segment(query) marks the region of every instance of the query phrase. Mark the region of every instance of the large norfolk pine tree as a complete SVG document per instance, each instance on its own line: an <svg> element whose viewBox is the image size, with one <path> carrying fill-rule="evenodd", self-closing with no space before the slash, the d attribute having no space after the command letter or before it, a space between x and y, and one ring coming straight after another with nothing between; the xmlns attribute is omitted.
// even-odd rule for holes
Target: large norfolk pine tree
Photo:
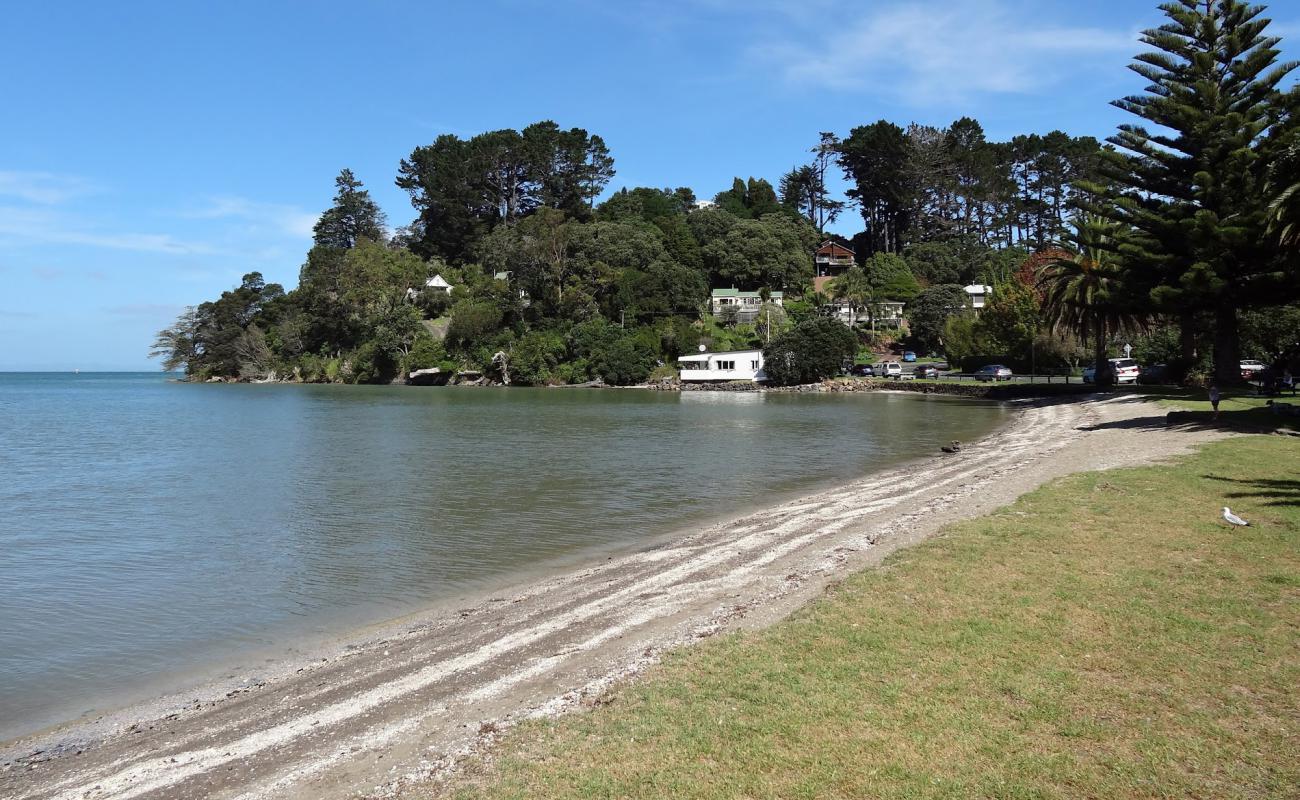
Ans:
<svg viewBox="0 0 1300 800"><path fill-rule="evenodd" d="M1283 111L1285 100L1277 87L1296 64L1277 62L1277 38L1265 36L1264 7L1231 0L1180 0L1162 5L1169 22L1143 34L1143 41L1155 50L1139 55L1131 68L1151 82L1145 93L1115 101L1115 105L1157 126L1125 125L1110 140L1120 151L1109 175L1118 183L1125 198L1106 213L1135 231L1121 251L1135 281L1145 287L1158 310L1188 318L1195 311L1211 312L1215 321L1214 355L1216 378L1223 382L1238 382L1238 310L1286 302L1298 288L1295 274L1287 271L1276 249L1276 238L1266 236L1268 199L1264 190L1270 160L1286 138L1284 128L1295 123Z"/></svg>

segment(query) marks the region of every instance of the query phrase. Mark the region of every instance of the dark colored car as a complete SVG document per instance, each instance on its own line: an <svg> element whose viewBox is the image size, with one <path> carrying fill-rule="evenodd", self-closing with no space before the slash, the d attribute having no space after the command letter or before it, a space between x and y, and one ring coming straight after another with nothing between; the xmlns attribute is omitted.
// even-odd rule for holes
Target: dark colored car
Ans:
<svg viewBox="0 0 1300 800"><path fill-rule="evenodd" d="M872 365L868 364L856 364L850 370L850 374L855 376L864 377L873 377L875 373Z"/></svg>
<svg viewBox="0 0 1300 800"><path fill-rule="evenodd" d="M937 377L939 373L939 369L934 364L918 364L914 371L914 376L919 379L925 379Z"/></svg>
<svg viewBox="0 0 1300 800"><path fill-rule="evenodd" d="M1163 384L1168 382L1168 370L1167 365L1163 364L1141 366L1139 373L1138 383L1145 384Z"/></svg>

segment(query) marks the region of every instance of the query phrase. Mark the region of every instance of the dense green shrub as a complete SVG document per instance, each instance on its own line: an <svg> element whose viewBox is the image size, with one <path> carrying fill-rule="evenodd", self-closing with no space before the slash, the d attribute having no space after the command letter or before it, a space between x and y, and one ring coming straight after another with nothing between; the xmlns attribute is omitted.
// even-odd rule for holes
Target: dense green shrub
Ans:
<svg viewBox="0 0 1300 800"><path fill-rule="evenodd" d="M390 381L396 374L399 365L385 349L377 341L367 341L350 354L348 360L351 366L350 382L359 383L374 383Z"/></svg>
<svg viewBox="0 0 1300 800"><path fill-rule="evenodd" d="M925 290L906 305L911 347L918 352L929 353L941 349L943 341L943 330L949 318L969 308L969 299L961 285L938 285Z"/></svg>
<svg viewBox="0 0 1300 800"><path fill-rule="evenodd" d="M839 321L826 318L816 318L803 322L775 338L764 348L765 370L770 382L777 385L791 385L815 382L838 373L843 362L854 357L858 348L857 337Z"/></svg>
<svg viewBox="0 0 1300 800"><path fill-rule="evenodd" d="M553 371L564 358L566 351L564 339L559 333L551 331L534 331L524 335L513 344L509 354L509 369L511 382L526 385L540 385L548 383L555 379Z"/></svg>
<svg viewBox="0 0 1300 800"><path fill-rule="evenodd" d="M447 351L443 343L426 334L417 338L409 354L408 363L411 369L427 369L435 367L448 359Z"/></svg>
<svg viewBox="0 0 1300 800"><path fill-rule="evenodd" d="M451 311L451 321L447 335L448 341L459 346L480 341L500 329L503 319L503 314L499 306L485 300L466 299L456 302Z"/></svg>
<svg viewBox="0 0 1300 800"><path fill-rule="evenodd" d="M594 354L593 367L596 374L607 383L613 385L630 385L645 382L656 362L654 350L633 336L626 335L617 338Z"/></svg>
<svg viewBox="0 0 1300 800"><path fill-rule="evenodd" d="M415 304L428 318L435 318L441 316L451 308L453 303L451 296L446 291L439 289L426 289L416 294Z"/></svg>
<svg viewBox="0 0 1300 800"><path fill-rule="evenodd" d="M568 336L568 346L573 358L590 360L599 351L611 344L618 336L620 332L618 328L612 325L602 317L597 317L573 326L570 330Z"/></svg>

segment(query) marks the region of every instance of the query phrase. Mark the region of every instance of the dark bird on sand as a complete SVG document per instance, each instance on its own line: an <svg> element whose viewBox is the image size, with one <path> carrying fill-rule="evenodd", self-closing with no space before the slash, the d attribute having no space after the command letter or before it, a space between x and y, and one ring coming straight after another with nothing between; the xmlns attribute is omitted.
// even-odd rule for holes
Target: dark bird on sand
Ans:
<svg viewBox="0 0 1300 800"><path fill-rule="evenodd" d="M961 448L960 442L954 439L950 444L941 446L941 450L945 453L954 454L960 452Z"/></svg>

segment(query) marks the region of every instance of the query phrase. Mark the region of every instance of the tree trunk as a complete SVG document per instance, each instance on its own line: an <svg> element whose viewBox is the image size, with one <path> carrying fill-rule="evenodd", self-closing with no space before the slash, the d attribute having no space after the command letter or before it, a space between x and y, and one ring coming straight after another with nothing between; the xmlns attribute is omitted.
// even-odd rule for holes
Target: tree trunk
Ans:
<svg viewBox="0 0 1300 800"><path fill-rule="evenodd" d="M1114 381L1106 355L1106 331L1105 316L1098 314L1095 321L1094 332L1094 383L1101 387L1109 387Z"/></svg>
<svg viewBox="0 0 1300 800"><path fill-rule="evenodd" d="M1189 367L1197 360L1196 347L1196 331L1194 317L1191 312L1184 312L1179 316L1180 342L1180 356Z"/></svg>
<svg viewBox="0 0 1300 800"><path fill-rule="evenodd" d="M1215 378L1220 386L1238 384L1242 382L1240 363L1239 338L1237 312L1235 306L1220 306L1216 311L1214 342L1214 362Z"/></svg>

